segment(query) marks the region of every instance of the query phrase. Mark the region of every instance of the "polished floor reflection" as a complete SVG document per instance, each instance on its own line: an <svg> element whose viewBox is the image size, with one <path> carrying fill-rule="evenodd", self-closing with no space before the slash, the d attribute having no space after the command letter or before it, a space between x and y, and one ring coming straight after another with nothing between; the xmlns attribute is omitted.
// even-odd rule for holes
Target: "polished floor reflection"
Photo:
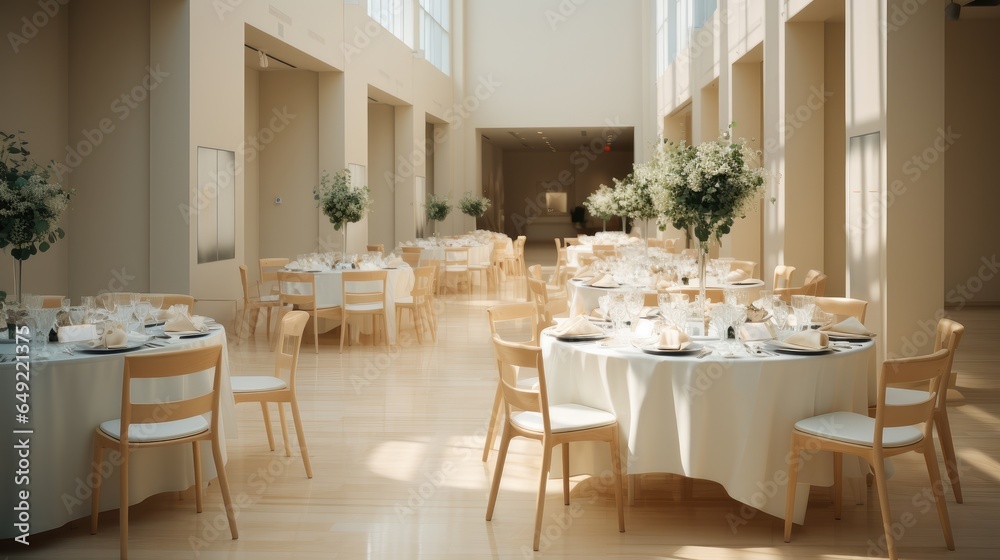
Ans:
<svg viewBox="0 0 1000 560"><path fill-rule="evenodd" d="M133 558L324 558L530 558L540 447L534 442L515 441L510 452L493 522L483 519L497 452L481 463L482 445L496 384L495 364L489 343L485 309L498 299L486 301L459 295L441 299L438 342L418 345L407 321L398 348L353 346L338 355L335 335L321 336L321 353L302 352L298 375L298 390L315 478L307 480L293 432L293 457L285 457L279 440L270 452L257 406L238 407L239 439L229 440L229 479L238 512L240 540L230 541L217 485L208 488L204 514L193 513L193 492L163 494L131 508L129 547ZM549 483L540 556L568 558L788 559L884 557L879 548L882 526L873 493L864 506L845 499L843 520L835 521L828 489L814 488L805 526L796 526L791 545L782 542L782 521L731 501L717 484L667 475L644 475L634 505L626 507L627 533L616 532L614 495L598 479L582 476L572 478L572 506L562 506L560 483ZM969 309L951 314L968 328L955 364L958 376L950 411L966 503L947 498L958 550L947 552L933 505L922 496L927 483L925 466L919 455L899 457L889 486L894 518L898 520L897 544L901 558L996 559L1000 544L995 522L1000 515L1000 449L996 436L1000 413L1000 352L994 344L1000 335L1000 309ZM118 551L117 512L101 516L101 534L91 537L86 518L33 538L29 547L4 542L0 552L15 558L114 558ZM270 373L273 362L261 328L255 340L230 345L232 374ZM501 296L512 301L516 287L509 282ZM272 414L278 440L277 416Z"/></svg>

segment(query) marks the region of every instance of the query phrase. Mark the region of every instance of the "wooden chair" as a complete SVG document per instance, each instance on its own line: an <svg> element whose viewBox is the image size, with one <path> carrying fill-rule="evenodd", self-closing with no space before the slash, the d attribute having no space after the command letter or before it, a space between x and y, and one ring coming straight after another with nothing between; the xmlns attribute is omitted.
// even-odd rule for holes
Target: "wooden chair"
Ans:
<svg viewBox="0 0 1000 560"><path fill-rule="evenodd" d="M470 278L474 278L478 279L483 289L484 296L488 295L489 287L489 278L492 273L492 262L469 262L468 266ZM472 290L472 285L470 282L470 295Z"/></svg>
<svg viewBox="0 0 1000 560"><path fill-rule="evenodd" d="M553 239L555 240L554 241L557 252L561 249L563 248L562 243L562 239L561 239L557 237Z"/></svg>
<svg viewBox="0 0 1000 560"><path fill-rule="evenodd" d="M683 258L688 258L697 260L698 258L699 248L687 248L680 251L680 253Z"/></svg>
<svg viewBox="0 0 1000 560"><path fill-rule="evenodd" d="M283 269L289 262L288 258L277 257L279 258L262 258L258 260L259 270L259 292L262 294L278 294L277 277L277 272Z"/></svg>
<svg viewBox="0 0 1000 560"><path fill-rule="evenodd" d="M436 296L440 290L443 260L430 259L432 260L425 260L423 266L432 268L436 271L432 278L433 280L430 297L430 315L432 322L433 330L437 331L437 305Z"/></svg>
<svg viewBox="0 0 1000 560"><path fill-rule="evenodd" d="M735 260L731 262L731 271L737 270L741 270L746 273L748 278L756 278L757 262L752 261Z"/></svg>
<svg viewBox="0 0 1000 560"><path fill-rule="evenodd" d="M493 278L495 286L499 289L501 275L506 273L505 268L506 257L507 253L506 248L506 241L501 240L494 241L493 249L491 253L491 274Z"/></svg>
<svg viewBox="0 0 1000 560"><path fill-rule="evenodd" d="M564 294L560 296L558 295L550 294L544 281L529 276L527 280L531 298L535 305L538 316L538 328L543 329L554 324L553 316L557 314L568 311L568 301Z"/></svg>
<svg viewBox="0 0 1000 560"><path fill-rule="evenodd" d="M403 252L401 257L411 268L415 270L419 266L420 256L420 252Z"/></svg>
<svg viewBox="0 0 1000 560"><path fill-rule="evenodd" d="M494 306L487 309L491 334L509 342L517 342L531 346L538 346L540 336L535 305L531 302L520 302ZM487 435L484 445L482 461L486 463L490 451L499 432L498 423L501 417L503 398L502 385L498 382L497 388L488 427ZM516 382L517 386L530 389L538 387L538 381L537 374L529 377L523 376L519 370Z"/></svg>
<svg viewBox="0 0 1000 560"><path fill-rule="evenodd" d="M947 350L949 353L942 385L936 394L933 416L934 422L942 448L947 474L957 503L963 503L963 496L961 488L956 454L947 411L947 390L954 380L953 364L954 356L964 332L964 326L950 319L941 319L937 325L934 346L934 351ZM885 401L888 406L906 405L927 400L930 393L926 390L897 387L887 387ZM877 415L877 407L869 410L869 415Z"/></svg>
<svg viewBox="0 0 1000 560"><path fill-rule="evenodd" d="M599 259L603 259L614 258L617 254L615 246L606 244L604 245L599 244L597 245L592 245L592 250L594 255Z"/></svg>
<svg viewBox="0 0 1000 560"><path fill-rule="evenodd" d="M197 300L193 296L184 294L147 294L150 295L162 296L163 300L161 307L161 309L168 309L174 305L187 305L190 313L194 314L195 310L194 307Z"/></svg>
<svg viewBox="0 0 1000 560"><path fill-rule="evenodd" d="M342 275L342 301L343 319L341 332L340 351L342 353L345 338L350 327L348 321L351 316L372 317L372 326L373 344L377 339L378 325L380 321L384 340L388 346L388 333L385 301L386 297L385 293L387 276L387 270L376 270L372 271L345 271ZM377 283L380 287L372 288Z"/></svg>
<svg viewBox="0 0 1000 560"><path fill-rule="evenodd" d="M564 238L565 246L568 247L574 245L580 245L581 242L580 242L579 238L574 238L566 237L568 238Z"/></svg>
<svg viewBox="0 0 1000 560"><path fill-rule="evenodd" d="M449 277L456 276L460 278L464 276L469 289L470 297L472 290L472 278L469 263L469 252L467 247L450 247L445 249L444 272L444 277L443 290L447 291ZM456 280L455 287L455 292L458 293L458 280Z"/></svg>
<svg viewBox="0 0 1000 560"><path fill-rule="evenodd" d="M277 281L279 289L279 303L283 310L289 305L295 310L301 310L306 312L311 316L315 351L318 355L318 318L333 319L341 319L341 332L347 329L342 306L318 308L316 302L316 296L315 275L310 273L278 271L277 276Z"/></svg>
<svg viewBox="0 0 1000 560"><path fill-rule="evenodd" d="M661 248L666 249L666 240L662 239L654 238L648 238L646 241L647 247L652 248Z"/></svg>
<svg viewBox="0 0 1000 560"><path fill-rule="evenodd" d="M494 334L493 343L504 402L505 419L497 463L493 477L486 515L487 522L492 519L510 440L518 436L541 441L543 448L539 487L536 503L533 549L537 551L539 547L545 498L545 491L553 447L562 445L564 505L569 505L570 496L569 487L569 443L577 441L596 441L609 443L614 480L613 484L618 516L618 526L620 533L625 531L619 443L619 429L615 416L608 412L575 403L549 405L541 350L539 347L504 341ZM514 379L518 368L535 368L538 373L538 389L520 388Z"/></svg>
<svg viewBox="0 0 1000 560"><path fill-rule="evenodd" d="M303 311L291 311L283 316L277 332L278 341L276 349L274 375L232 376L230 380L235 403L252 402L260 403L270 450L274 451L274 441L268 406L272 402L277 404L286 457L291 457L290 439L288 434L284 403L290 403L293 420L307 478L313 477L295 391L295 380L303 332L310 315ZM287 381L282 375L283 370L288 372Z"/></svg>
<svg viewBox="0 0 1000 560"><path fill-rule="evenodd" d="M42 305L40 306L44 309L53 309L62 307L62 301L66 296L54 295L43 295L37 297L41 298Z"/></svg>
<svg viewBox="0 0 1000 560"><path fill-rule="evenodd" d="M414 253L419 255L423 251L423 247L409 246L402 246L402 253L406 254L407 253Z"/></svg>
<svg viewBox="0 0 1000 560"><path fill-rule="evenodd" d="M793 288L779 288L774 290L774 294L780 297L786 303L791 304L791 297L794 295L808 295L815 296L817 285L815 283Z"/></svg>
<svg viewBox="0 0 1000 560"><path fill-rule="evenodd" d="M865 321L868 302L863 300L839 297L816 297L815 304L822 311L836 315L838 323L849 317L854 317L863 324Z"/></svg>
<svg viewBox="0 0 1000 560"><path fill-rule="evenodd" d="M557 298L561 297L566 298L568 297L564 287L556 284L545 283L546 289L549 293L549 298ZM542 270L542 266L539 264L535 264L528 267L528 273L530 278L544 281Z"/></svg>
<svg viewBox="0 0 1000 560"><path fill-rule="evenodd" d="M270 341L270 321L272 309L277 309L280 303L277 295L253 296L249 287L247 266L240 264L239 269L243 293L243 306L241 315L237 324L237 345L242 339L242 330L245 323L248 310L250 313L250 322L249 327L251 337L255 332L260 309L266 309L267 313L266 332L268 341Z"/></svg>
<svg viewBox="0 0 1000 560"><path fill-rule="evenodd" d="M209 441L218 476L219 484L231 534L234 540L238 538L237 526L222 454L219 430L222 369L222 347L217 345L173 352L129 355L125 356L122 382L121 417L101 423L94 434L92 472L90 479L93 483L91 521L91 534L97 534L100 500L101 482L104 476L101 470L104 448L119 453L120 467L119 513L120 523L120 557L126 560L128 551L129 471L129 455L136 450L180 444L191 444L195 478L196 509L200 513L203 509L203 489L200 442ZM151 404L131 402L132 379L143 383L201 372L213 369L213 384L210 392L194 397ZM211 413L211 422L206 421L203 415Z"/></svg>
<svg viewBox="0 0 1000 560"><path fill-rule="evenodd" d="M796 268L793 266L777 265L774 270L772 288L776 294L778 289L792 287L792 278Z"/></svg>
<svg viewBox="0 0 1000 560"><path fill-rule="evenodd" d="M505 254L504 272L509 276L524 276L526 272L524 264L524 247L526 240L526 236L518 236L513 243L512 252Z"/></svg>
<svg viewBox="0 0 1000 560"><path fill-rule="evenodd" d="M382 254L384 254L384 244L378 244L374 245L367 245L366 248L368 252L376 252Z"/></svg>
<svg viewBox="0 0 1000 560"><path fill-rule="evenodd" d="M955 547L931 432L936 402L940 399L939 392L946 391L945 381L948 373L950 351L943 349L928 355L909 358L889 359L884 362L878 382L876 418L852 412L834 412L800 420L792 430L784 528L784 542L790 542L797 480L802 451L808 449L811 454L821 451L832 451L834 464L834 512L837 519L841 518L842 486L842 462L844 453L861 457L872 466L882 518L888 555L893 560L897 558L884 462L886 458L916 450L923 454L946 543L950 551ZM889 384L927 382L930 390L921 401L896 404L890 404L886 397Z"/></svg>
<svg viewBox="0 0 1000 560"><path fill-rule="evenodd" d="M430 309L434 277L436 270L431 267L422 267L414 270L414 284L409 296L395 298L395 307L398 341L402 320L402 310L408 310L412 316L418 342L422 344L422 330L426 327L432 333L432 337L436 342L436 335L430 315L434 311Z"/></svg>

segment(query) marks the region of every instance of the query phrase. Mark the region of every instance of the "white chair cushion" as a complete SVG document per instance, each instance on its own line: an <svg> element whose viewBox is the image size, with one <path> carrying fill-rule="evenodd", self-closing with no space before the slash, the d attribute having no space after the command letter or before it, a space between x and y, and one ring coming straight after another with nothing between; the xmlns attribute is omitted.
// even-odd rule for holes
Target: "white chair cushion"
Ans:
<svg viewBox="0 0 1000 560"><path fill-rule="evenodd" d="M272 302L276 303L280 300L278 295L263 295L265 296L261 296L257 299L261 302Z"/></svg>
<svg viewBox="0 0 1000 560"><path fill-rule="evenodd" d="M553 433L559 433L583 430L612 424L616 422L615 416L608 412L577 404L562 404L549 406L551 428ZM514 424L523 429L536 432L543 432L544 428L541 414L537 412L527 412L523 411L511 414L511 420Z"/></svg>
<svg viewBox="0 0 1000 560"><path fill-rule="evenodd" d="M886 394L886 405L910 405L925 402L929 399L930 395L927 391L907 389L891 387L887 387Z"/></svg>
<svg viewBox="0 0 1000 560"><path fill-rule="evenodd" d="M366 303L346 304L344 307L345 310L350 311L368 311L382 309L384 308L384 302L369 302L371 303Z"/></svg>
<svg viewBox="0 0 1000 560"><path fill-rule="evenodd" d="M255 392L279 390L287 387L286 382L277 377L266 375L258 376L232 376L230 380L233 393L243 392Z"/></svg>
<svg viewBox="0 0 1000 560"><path fill-rule="evenodd" d="M875 419L867 416L850 412L834 412L801 420L795 424L795 429L805 433L853 444L867 446L872 446L875 427ZM904 446L918 442L923 438L923 432L915 426L884 428L883 433L883 446L888 448Z"/></svg>
<svg viewBox="0 0 1000 560"><path fill-rule="evenodd" d="M129 429L129 441L135 443L146 443L166 441L182 438L208 431L210 427L207 421L201 415L169 422L130 424ZM101 431L115 439L120 439L120 419L105 421L100 426Z"/></svg>

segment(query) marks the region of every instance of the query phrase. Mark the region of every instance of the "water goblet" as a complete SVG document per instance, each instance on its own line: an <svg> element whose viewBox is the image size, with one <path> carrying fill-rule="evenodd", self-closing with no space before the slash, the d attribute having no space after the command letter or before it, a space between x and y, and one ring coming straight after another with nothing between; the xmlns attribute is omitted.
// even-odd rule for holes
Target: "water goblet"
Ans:
<svg viewBox="0 0 1000 560"><path fill-rule="evenodd" d="M783 301L778 299L773 302L772 311L774 318L775 325L779 331L783 331L786 327L789 314L789 306Z"/></svg>

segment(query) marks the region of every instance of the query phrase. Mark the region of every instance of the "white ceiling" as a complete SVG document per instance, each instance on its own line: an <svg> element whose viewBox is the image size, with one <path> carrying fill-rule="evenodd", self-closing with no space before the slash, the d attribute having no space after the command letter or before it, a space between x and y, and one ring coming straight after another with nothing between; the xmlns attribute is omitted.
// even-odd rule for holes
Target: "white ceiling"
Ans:
<svg viewBox="0 0 1000 560"><path fill-rule="evenodd" d="M479 129L479 133L504 151L539 152L574 151L583 147L593 147L601 149L610 141L612 151L632 151L634 144L634 132L632 127L541 127L537 128L487 128Z"/></svg>

